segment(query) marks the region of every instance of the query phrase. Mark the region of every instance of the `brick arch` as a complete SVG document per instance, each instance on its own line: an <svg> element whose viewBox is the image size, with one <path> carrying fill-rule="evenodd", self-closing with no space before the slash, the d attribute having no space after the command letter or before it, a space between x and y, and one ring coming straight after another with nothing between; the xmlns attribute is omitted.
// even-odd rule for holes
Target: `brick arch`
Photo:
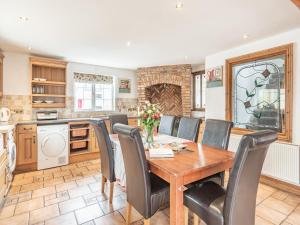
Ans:
<svg viewBox="0 0 300 225"><path fill-rule="evenodd" d="M182 109L182 116L190 116L191 112L191 79L192 73L191 65L173 65L171 66L163 66L157 67L139 68L137 71L137 83L138 101L140 105L144 104L146 100L146 88L152 86L160 84L169 84L176 85L181 87Z"/></svg>

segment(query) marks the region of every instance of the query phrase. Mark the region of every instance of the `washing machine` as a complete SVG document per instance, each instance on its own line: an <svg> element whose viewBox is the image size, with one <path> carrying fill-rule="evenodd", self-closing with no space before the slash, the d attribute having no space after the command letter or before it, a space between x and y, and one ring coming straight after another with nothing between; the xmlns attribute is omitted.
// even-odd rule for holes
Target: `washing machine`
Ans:
<svg viewBox="0 0 300 225"><path fill-rule="evenodd" d="M38 170L50 168L69 164L69 130L67 124L54 124L52 125L42 125L37 127L38 151L38 160L37 164Z"/></svg>
<svg viewBox="0 0 300 225"><path fill-rule="evenodd" d="M14 139L13 130L12 130L8 132L7 146L8 152L8 172L12 175L16 167L16 144L14 143Z"/></svg>

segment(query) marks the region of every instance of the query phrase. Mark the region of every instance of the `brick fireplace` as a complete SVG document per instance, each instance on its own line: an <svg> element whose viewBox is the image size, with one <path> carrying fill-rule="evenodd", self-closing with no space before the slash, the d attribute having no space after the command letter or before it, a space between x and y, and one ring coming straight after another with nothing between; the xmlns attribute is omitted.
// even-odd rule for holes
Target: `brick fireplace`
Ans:
<svg viewBox="0 0 300 225"><path fill-rule="evenodd" d="M140 68L137 70L138 100L139 104L144 104L146 100L150 100L150 102L155 103L160 103L161 108L163 114L176 115L190 116L191 112L191 97L192 73L191 65L186 64L184 65L178 65L164 66L154 67Z"/></svg>

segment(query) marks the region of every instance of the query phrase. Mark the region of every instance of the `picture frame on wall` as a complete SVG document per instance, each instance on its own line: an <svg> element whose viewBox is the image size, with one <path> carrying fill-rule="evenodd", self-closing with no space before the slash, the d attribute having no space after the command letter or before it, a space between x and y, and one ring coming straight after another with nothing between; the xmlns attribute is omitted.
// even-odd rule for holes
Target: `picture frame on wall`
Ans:
<svg viewBox="0 0 300 225"><path fill-rule="evenodd" d="M120 78L119 81L119 93L131 93L131 80L129 79Z"/></svg>
<svg viewBox="0 0 300 225"><path fill-rule="evenodd" d="M219 87L223 86L223 66L219 66L217 67L211 68L206 71L206 76L205 74L206 80L206 87L209 88Z"/></svg>

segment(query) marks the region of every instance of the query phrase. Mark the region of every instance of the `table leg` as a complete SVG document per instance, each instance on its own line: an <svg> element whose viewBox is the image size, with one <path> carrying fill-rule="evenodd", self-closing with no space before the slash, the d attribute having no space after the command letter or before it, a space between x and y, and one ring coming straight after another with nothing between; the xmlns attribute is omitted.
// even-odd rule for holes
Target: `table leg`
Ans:
<svg viewBox="0 0 300 225"><path fill-rule="evenodd" d="M183 195L183 177L181 177L171 176L170 181L170 225L184 225L184 214Z"/></svg>

